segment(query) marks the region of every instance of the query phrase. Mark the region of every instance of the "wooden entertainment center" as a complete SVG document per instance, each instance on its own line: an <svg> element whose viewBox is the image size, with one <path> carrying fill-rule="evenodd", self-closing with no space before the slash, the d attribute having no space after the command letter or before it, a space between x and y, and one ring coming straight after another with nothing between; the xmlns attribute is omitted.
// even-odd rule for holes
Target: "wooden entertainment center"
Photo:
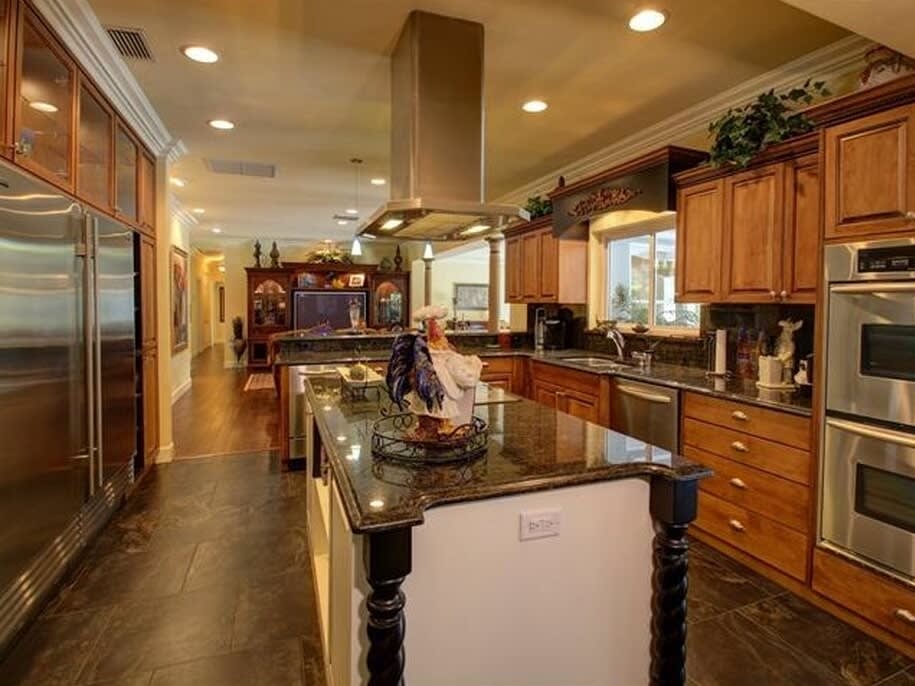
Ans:
<svg viewBox="0 0 915 686"><path fill-rule="evenodd" d="M360 327L381 331L407 326L409 322L410 273L403 271L382 271L378 265L367 264L321 263L286 263L279 267L247 267L247 315L248 367L266 367L269 363L269 339L272 335L296 329L311 329L322 322L310 319L318 316L314 304L322 294L351 294L361 313ZM335 328L348 328L348 321L342 320L327 323ZM297 301L300 317L296 317Z"/></svg>

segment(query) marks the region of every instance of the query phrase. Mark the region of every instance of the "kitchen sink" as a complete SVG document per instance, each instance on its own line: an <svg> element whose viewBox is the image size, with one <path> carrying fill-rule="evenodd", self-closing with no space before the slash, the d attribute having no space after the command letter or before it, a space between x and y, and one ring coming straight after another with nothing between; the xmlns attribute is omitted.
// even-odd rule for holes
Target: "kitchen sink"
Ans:
<svg viewBox="0 0 915 686"><path fill-rule="evenodd" d="M630 366L629 364L608 358L596 357L574 357L572 358L564 358L560 361L596 368L612 369Z"/></svg>

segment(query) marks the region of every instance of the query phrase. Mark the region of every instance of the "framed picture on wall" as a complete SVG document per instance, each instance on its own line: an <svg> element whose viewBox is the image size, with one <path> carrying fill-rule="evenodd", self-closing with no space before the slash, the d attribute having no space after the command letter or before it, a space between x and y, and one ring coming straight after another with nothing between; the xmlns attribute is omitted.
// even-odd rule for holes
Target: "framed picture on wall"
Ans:
<svg viewBox="0 0 915 686"><path fill-rule="evenodd" d="M365 273L353 273L349 275L348 282L348 286L351 288L360 288L364 287L365 283Z"/></svg>
<svg viewBox="0 0 915 686"><path fill-rule="evenodd" d="M484 311L488 310L489 304L489 288L488 284L454 283L454 307L456 311Z"/></svg>
<svg viewBox="0 0 915 686"><path fill-rule="evenodd" d="M180 352L188 347L189 328L188 277L188 253L175 246L171 246L170 262L171 341L173 354Z"/></svg>

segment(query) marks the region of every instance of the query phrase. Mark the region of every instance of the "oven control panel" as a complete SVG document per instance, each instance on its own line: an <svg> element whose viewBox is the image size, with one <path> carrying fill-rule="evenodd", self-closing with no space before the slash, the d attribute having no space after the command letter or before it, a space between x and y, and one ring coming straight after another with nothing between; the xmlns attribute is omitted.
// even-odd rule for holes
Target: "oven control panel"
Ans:
<svg viewBox="0 0 915 686"><path fill-rule="evenodd" d="M915 271L915 244L902 246L860 249L857 254L857 273L904 272Z"/></svg>

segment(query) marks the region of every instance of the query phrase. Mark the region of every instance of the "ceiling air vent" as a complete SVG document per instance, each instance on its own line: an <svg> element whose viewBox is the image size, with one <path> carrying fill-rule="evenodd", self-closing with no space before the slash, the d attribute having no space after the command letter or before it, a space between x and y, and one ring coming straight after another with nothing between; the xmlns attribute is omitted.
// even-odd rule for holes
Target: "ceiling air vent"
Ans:
<svg viewBox="0 0 915 686"><path fill-rule="evenodd" d="M107 32L120 54L126 59L142 61L154 61L153 56L148 44L145 34L141 29L120 27L106 27Z"/></svg>
<svg viewBox="0 0 915 686"><path fill-rule="evenodd" d="M269 178L274 178L276 175L276 166L272 164L233 160L226 160L204 159L204 162L208 170L214 173Z"/></svg>

